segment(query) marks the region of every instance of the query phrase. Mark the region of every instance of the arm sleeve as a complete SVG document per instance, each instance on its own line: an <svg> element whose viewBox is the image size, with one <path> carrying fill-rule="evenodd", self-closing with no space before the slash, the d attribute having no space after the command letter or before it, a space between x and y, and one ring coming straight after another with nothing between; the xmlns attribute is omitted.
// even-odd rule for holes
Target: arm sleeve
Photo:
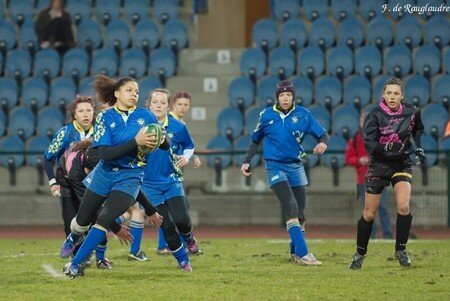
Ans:
<svg viewBox="0 0 450 301"><path fill-rule="evenodd" d="M140 190L136 199L139 204L141 204L144 208L145 212L147 216L151 216L157 212L156 208L152 205L150 201L143 192L144 191Z"/></svg>
<svg viewBox="0 0 450 301"><path fill-rule="evenodd" d="M319 143L323 143L328 144L329 138L329 137L328 133L325 132L319 139Z"/></svg>
<svg viewBox="0 0 450 301"><path fill-rule="evenodd" d="M54 167L54 159L47 159L46 155L45 157L44 155L43 160L44 169L47 175L49 181L50 180L55 178Z"/></svg>
<svg viewBox="0 0 450 301"><path fill-rule="evenodd" d="M364 146L368 153L369 154L382 153L384 150L383 145L377 142L378 125L377 122L374 116L375 115L371 113L366 117L364 125Z"/></svg>
<svg viewBox="0 0 450 301"><path fill-rule="evenodd" d="M254 156L257 152L258 146L258 144L252 141L249 145L248 150L246 156L243 161L244 164L249 164Z"/></svg>
<svg viewBox="0 0 450 301"><path fill-rule="evenodd" d="M110 227L110 230L115 234L117 234L121 229L121 225L120 225L114 220Z"/></svg>
<svg viewBox="0 0 450 301"><path fill-rule="evenodd" d="M358 167L359 165L359 160L357 152L355 145L356 145L356 140L355 142L356 136L350 139L349 139L346 150L345 155L345 160L346 164L351 166Z"/></svg>
<svg viewBox="0 0 450 301"><path fill-rule="evenodd" d="M122 156L128 152L136 148L137 144L134 138L127 142L116 146L104 146L106 145L99 146L99 150L100 158L106 161L112 160L118 158Z"/></svg>
<svg viewBox="0 0 450 301"><path fill-rule="evenodd" d="M416 147L421 147L421 137L424 131L424 127L421 118L421 113L422 112L418 111L416 120L416 124L414 130L413 137Z"/></svg>

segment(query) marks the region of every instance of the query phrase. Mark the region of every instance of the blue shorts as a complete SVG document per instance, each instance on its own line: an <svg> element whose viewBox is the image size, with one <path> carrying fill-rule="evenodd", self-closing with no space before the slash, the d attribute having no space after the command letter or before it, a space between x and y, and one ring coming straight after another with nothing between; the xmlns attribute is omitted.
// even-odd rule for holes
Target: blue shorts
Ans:
<svg viewBox="0 0 450 301"><path fill-rule="evenodd" d="M269 187L271 187L276 184L283 181L288 181L291 187L304 186L308 185L308 180L302 163L294 163L284 164L277 162L266 161L265 167L267 180Z"/></svg>
<svg viewBox="0 0 450 301"><path fill-rule="evenodd" d="M157 206L163 204L167 200L174 197L181 196L185 196L185 194L182 182L162 183L154 184L156 183L145 183L145 181L142 185L142 190L144 193L150 200L153 206Z"/></svg>
<svg viewBox="0 0 450 301"><path fill-rule="evenodd" d="M88 175L83 182L86 188L99 195L107 197L111 191L116 190L126 193L136 199L142 184L144 174L142 169L128 169L112 168L103 164L100 162Z"/></svg>

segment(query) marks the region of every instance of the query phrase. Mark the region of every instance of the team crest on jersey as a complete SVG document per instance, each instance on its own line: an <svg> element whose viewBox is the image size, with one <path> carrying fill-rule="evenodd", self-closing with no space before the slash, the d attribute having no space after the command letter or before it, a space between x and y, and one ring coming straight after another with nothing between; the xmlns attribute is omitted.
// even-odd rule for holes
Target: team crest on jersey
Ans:
<svg viewBox="0 0 450 301"><path fill-rule="evenodd" d="M167 133L167 135L171 140L173 138L174 134L172 133Z"/></svg>
<svg viewBox="0 0 450 301"><path fill-rule="evenodd" d="M269 123L269 124L273 124L274 122L274 120L270 120Z"/></svg>
<svg viewBox="0 0 450 301"><path fill-rule="evenodd" d="M298 122L298 117L297 116L293 116L292 119L292 120L294 124Z"/></svg>
<svg viewBox="0 0 450 301"><path fill-rule="evenodd" d="M144 126L144 122L145 122L143 118L139 118L138 120L137 118L137 123L142 126L143 124Z"/></svg>
<svg viewBox="0 0 450 301"><path fill-rule="evenodd" d="M110 128L115 128L115 122L113 122L110 126Z"/></svg>

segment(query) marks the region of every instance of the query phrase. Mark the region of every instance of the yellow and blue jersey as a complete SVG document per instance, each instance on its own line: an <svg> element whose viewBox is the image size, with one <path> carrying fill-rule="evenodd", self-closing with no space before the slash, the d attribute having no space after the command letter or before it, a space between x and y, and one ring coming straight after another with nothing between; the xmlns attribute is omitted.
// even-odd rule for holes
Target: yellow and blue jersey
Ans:
<svg viewBox="0 0 450 301"><path fill-rule="evenodd" d="M137 107L128 111L128 114L122 112L115 107L113 107L104 111L97 116L93 138L93 147L105 146L109 146L113 147L127 142L134 138L140 129L145 125L158 122L154 114L148 109ZM102 164L112 168L124 168L126 169L141 168L146 164L146 156L140 152L139 152L137 148L124 155L112 160L106 161L101 160Z"/></svg>
<svg viewBox="0 0 450 301"><path fill-rule="evenodd" d="M266 161L272 161L286 163L290 163L301 162L301 158L304 156L305 152L301 144L306 135L311 135L318 139L324 135L326 131L323 127L313 116L310 111L303 107L299 106L294 106L286 115L278 110L275 104L273 107L269 107L261 111L259 120L252 135L252 139L257 145L264 137L263 152L263 156Z"/></svg>

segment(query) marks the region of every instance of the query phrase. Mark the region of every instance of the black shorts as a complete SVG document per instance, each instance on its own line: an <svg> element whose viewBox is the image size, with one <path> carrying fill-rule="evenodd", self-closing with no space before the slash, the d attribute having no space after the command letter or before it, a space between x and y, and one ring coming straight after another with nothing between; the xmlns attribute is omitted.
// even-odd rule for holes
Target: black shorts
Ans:
<svg viewBox="0 0 450 301"><path fill-rule="evenodd" d="M388 162L370 162L368 170L365 179L366 192L372 194L380 194L386 186L392 185L393 186L397 183L401 181L405 181L411 183L412 179L412 172L411 168L412 164L412 161L409 157L404 160L400 162L386 161Z"/></svg>

